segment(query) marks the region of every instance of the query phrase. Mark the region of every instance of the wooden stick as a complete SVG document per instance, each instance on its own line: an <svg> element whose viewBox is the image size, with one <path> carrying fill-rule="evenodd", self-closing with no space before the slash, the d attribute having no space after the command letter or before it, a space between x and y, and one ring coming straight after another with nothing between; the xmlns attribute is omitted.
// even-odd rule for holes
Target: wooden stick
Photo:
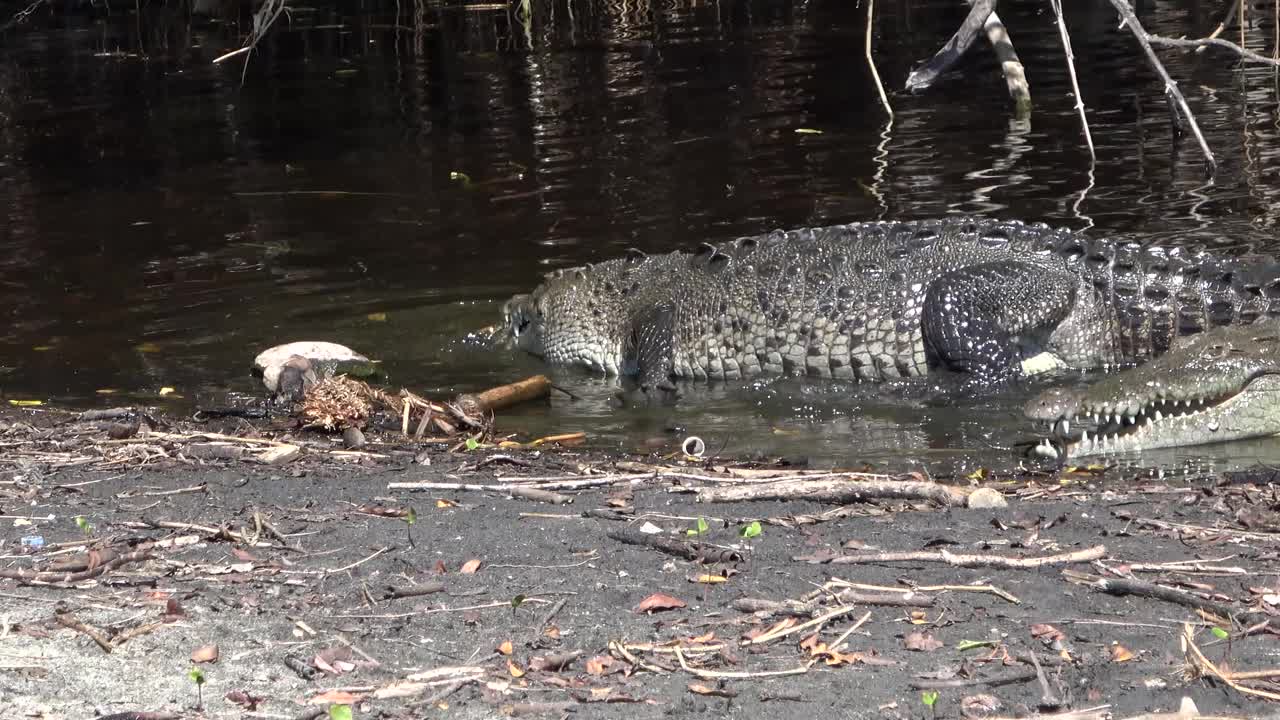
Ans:
<svg viewBox="0 0 1280 720"><path fill-rule="evenodd" d="M1091 160L1096 160L1096 153L1086 115L1085 107L1078 80L1074 62L1074 56L1069 34L1063 13L1061 0L1051 0L1051 4L1056 17L1074 95L1076 99L1075 107L1079 115L1083 134L1086 142Z"/></svg>
<svg viewBox="0 0 1280 720"><path fill-rule="evenodd" d="M873 58L872 48L873 28L874 0L867 0L867 14L865 36L865 57L878 92L881 103L890 119L895 116L889 102L884 87Z"/></svg>
<svg viewBox="0 0 1280 720"><path fill-rule="evenodd" d="M746 486L701 488L696 491L697 502L728 502L758 500L784 500L803 499L821 502L844 503L877 499L933 500L945 506L965 506L968 496L964 490L926 481L873 481L849 479L845 477L826 480L804 480L754 484Z"/></svg>
<svg viewBox="0 0 1280 720"><path fill-rule="evenodd" d="M1035 569L1052 565L1092 561L1106 556L1107 550L1102 544L1084 550L1045 556L1026 558L1015 558L984 554L966 554L952 553L946 550L873 553L866 553L838 556L831 559L831 564L860 564L864 563L913 561L918 562L941 562L957 567L992 567L1006 569Z"/></svg>
<svg viewBox="0 0 1280 720"><path fill-rule="evenodd" d="M480 393L463 395L458 400L463 401L469 400L475 402L482 410L492 412L543 397L549 397L551 390L551 381L544 375L536 375L519 381L486 390Z"/></svg>

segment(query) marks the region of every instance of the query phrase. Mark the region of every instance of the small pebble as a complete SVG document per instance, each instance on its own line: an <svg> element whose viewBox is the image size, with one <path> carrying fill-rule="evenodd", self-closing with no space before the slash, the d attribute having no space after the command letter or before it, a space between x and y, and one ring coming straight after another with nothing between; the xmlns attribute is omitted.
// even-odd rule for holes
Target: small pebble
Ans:
<svg viewBox="0 0 1280 720"><path fill-rule="evenodd" d="M355 427L346 427L343 432L343 444L346 449L356 449L366 445L367 441L361 430Z"/></svg>
<svg viewBox="0 0 1280 720"><path fill-rule="evenodd" d="M1008 503L1001 493L991 488L979 488L968 495L968 507L972 509L985 509L1004 508L1008 506Z"/></svg>

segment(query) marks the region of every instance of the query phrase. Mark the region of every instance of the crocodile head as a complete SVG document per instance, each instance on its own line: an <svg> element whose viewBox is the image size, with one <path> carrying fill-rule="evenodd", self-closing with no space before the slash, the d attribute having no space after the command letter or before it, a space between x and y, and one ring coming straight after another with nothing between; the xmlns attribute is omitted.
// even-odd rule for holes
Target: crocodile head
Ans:
<svg viewBox="0 0 1280 720"><path fill-rule="evenodd" d="M624 317L619 300L603 289L604 281L586 269L576 268L548 274L543 282L532 293L512 296L503 306L503 319L495 334L496 341L502 346L523 351L555 364L579 364L597 370L619 374L620 343L619 318Z"/></svg>
<svg viewBox="0 0 1280 720"><path fill-rule="evenodd" d="M1053 438L1041 441L1036 454L1063 459L1094 455L1219 442L1280 434L1280 320L1264 319L1250 325L1215 328L1183 339L1162 355L1145 364L1101 378L1098 382L1080 389L1051 388L1029 401L1023 410L1028 417L1051 424Z"/></svg>

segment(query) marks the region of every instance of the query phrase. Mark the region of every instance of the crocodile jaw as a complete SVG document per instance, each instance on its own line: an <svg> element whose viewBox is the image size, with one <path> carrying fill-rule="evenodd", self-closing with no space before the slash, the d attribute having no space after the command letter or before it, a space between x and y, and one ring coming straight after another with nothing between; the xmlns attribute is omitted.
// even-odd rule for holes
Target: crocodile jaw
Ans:
<svg viewBox="0 0 1280 720"><path fill-rule="evenodd" d="M1237 392L1216 396L1198 396L1176 401L1152 401L1141 405L1136 413L1105 415L1105 409L1091 404L1080 394L1058 392L1051 396L1042 396L1041 403L1055 402L1060 410L1074 409L1070 417L1065 414L1050 420L1056 440L1043 440L1035 449L1038 455L1066 460L1083 457L1231 441L1280 434L1280 374L1262 374L1246 381Z"/></svg>

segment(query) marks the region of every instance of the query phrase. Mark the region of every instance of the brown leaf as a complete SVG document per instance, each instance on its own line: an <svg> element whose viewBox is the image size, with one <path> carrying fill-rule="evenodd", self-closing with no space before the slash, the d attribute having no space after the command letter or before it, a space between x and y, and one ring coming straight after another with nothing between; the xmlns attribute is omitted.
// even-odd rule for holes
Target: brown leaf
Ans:
<svg viewBox="0 0 1280 720"><path fill-rule="evenodd" d="M942 642L933 637L931 633L925 632L914 632L905 636L903 642L904 648L908 650L926 652L932 652L943 646Z"/></svg>
<svg viewBox="0 0 1280 720"><path fill-rule="evenodd" d="M601 676L610 671L615 662L613 657L605 655L601 655L590 658L586 661L585 665L587 673L591 675Z"/></svg>
<svg viewBox="0 0 1280 720"><path fill-rule="evenodd" d="M256 711L258 704L262 702L263 698L255 696L241 690L231 690L226 693L224 697L228 701L238 705L249 711Z"/></svg>
<svg viewBox="0 0 1280 720"><path fill-rule="evenodd" d="M191 661L196 664L209 663L213 663L217 661L219 657L219 650L217 644L210 644L199 647L191 653Z"/></svg>
<svg viewBox="0 0 1280 720"><path fill-rule="evenodd" d="M465 562L458 571L463 574L475 574L480 568L482 561L478 559L472 559Z"/></svg>
<svg viewBox="0 0 1280 720"><path fill-rule="evenodd" d="M507 663L508 671L513 678L520 678L525 675L525 671L521 668L512 660L508 659Z"/></svg>
<svg viewBox="0 0 1280 720"><path fill-rule="evenodd" d="M640 602L633 611L638 614L649 613L682 608L687 607L686 603L672 596L661 593L654 593Z"/></svg>
<svg viewBox="0 0 1280 720"><path fill-rule="evenodd" d="M557 625L548 625L543 632L544 636L551 639L559 639L561 636L561 632Z"/></svg>
<svg viewBox="0 0 1280 720"><path fill-rule="evenodd" d="M436 507L439 509L444 509L456 507L458 506L458 503L454 501L446 499L436 499Z"/></svg>
<svg viewBox="0 0 1280 720"><path fill-rule="evenodd" d="M511 656L513 652L513 646L511 641L509 640L503 642L498 646L497 651L504 656Z"/></svg>
<svg viewBox="0 0 1280 720"><path fill-rule="evenodd" d="M736 697L738 693L730 689L722 687L714 687L699 683L690 683L688 687L690 691L696 694L707 696L730 698Z"/></svg>
<svg viewBox="0 0 1280 720"><path fill-rule="evenodd" d="M437 560L433 567L433 571L435 574L442 575L447 573L447 568L442 560Z"/></svg>
<svg viewBox="0 0 1280 720"><path fill-rule="evenodd" d="M1048 624L1039 623L1030 625L1030 630L1032 637L1041 640L1047 644L1053 642L1060 642L1065 639L1065 635L1055 627Z"/></svg>
<svg viewBox="0 0 1280 720"><path fill-rule="evenodd" d="M987 694L976 694L962 698L960 702L961 711L964 716L969 718L980 717L995 712L1001 708L1001 701L993 695Z"/></svg>
<svg viewBox="0 0 1280 720"><path fill-rule="evenodd" d="M256 562L257 558L250 553L240 548L232 548L232 555L242 562Z"/></svg>

